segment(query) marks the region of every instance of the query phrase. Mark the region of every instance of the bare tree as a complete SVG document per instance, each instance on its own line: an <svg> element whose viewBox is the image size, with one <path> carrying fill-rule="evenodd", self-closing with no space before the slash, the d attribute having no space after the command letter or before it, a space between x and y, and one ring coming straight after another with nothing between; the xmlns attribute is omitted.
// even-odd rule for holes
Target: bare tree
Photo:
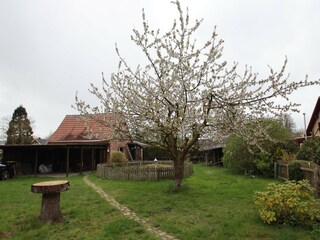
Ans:
<svg viewBox="0 0 320 240"><path fill-rule="evenodd" d="M281 119L283 123L283 126L289 129L293 135L294 132L295 134L296 125L291 115L287 113L283 114L283 115Z"/></svg>
<svg viewBox="0 0 320 240"><path fill-rule="evenodd" d="M134 29L131 39L143 52L148 62L145 66L138 65L135 69L131 67L122 56L116 45L116 51L120 59L118 72L113 74L109 83L103 76L103 86L102 91L92 84L91 93L97 96L106 111L117 115L117 123L122 124L126 122L127 128L121 132L137 140L166 149L170 152L174 162L176 187L180 187L183 175L183 167L191 148L201 136L209 135L218 138L232 132L241 135L240 130L244 124L268 117L279 117L282 113L290 111L297 111L298 104L289 101L288 96L298 88L315 84L319 84L319 81L310 81L306 78L299 82L289 82L285 72L287 62L286 58L279 72L275 72L270 66L270 75L263 79L258 79L258 75L252 72L251 68L247 67L242 74L238 74L238 64L234 63L231 68L227 68L227 63L221 59L223 50L223 40L218 40L215 28L208 41L201 45L197 43L194 36L202 21L196 20L194 24L190 26L188 10L184 13L178 0L172 3L177 7L179 18L173 22L172 28L163 34L158 30L151 29L146 19L143 10L143 28L141 32ZM100 112L98 108L90 108L85 101L76 98L76 107L83 114ZM252 138L264 131L258 131L251 134L242 134ZM275 99L285 99L285 104L276 103ZM114 130L118 126L114 124Z"/></svg>

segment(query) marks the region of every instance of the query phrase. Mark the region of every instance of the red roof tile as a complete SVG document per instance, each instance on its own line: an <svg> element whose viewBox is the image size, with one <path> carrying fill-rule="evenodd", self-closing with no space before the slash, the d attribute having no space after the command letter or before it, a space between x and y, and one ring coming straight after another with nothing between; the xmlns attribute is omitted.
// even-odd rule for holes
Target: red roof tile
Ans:
<svg viewBox="0 0 320 240"><path fill-rule="evenodd" d="M108 122L114 121L114 117L112 115L102 114L98 114L94 115L91 115L87 118L81 115L67 115L61 123L55 132L51 135L49 139L49 143L56 142L74 141L85 140L109 140L110 138L111 129L108 125Z"/></svg>

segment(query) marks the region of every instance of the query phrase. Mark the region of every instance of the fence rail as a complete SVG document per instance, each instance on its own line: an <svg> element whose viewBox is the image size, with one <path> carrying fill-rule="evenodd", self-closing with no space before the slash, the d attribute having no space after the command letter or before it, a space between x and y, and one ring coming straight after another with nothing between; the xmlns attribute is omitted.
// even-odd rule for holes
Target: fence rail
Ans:
<svg viewBox="0 0 320 240"><path fill-rule="evenodd" d="M155 180L174 179L174 167L172 161L163 161L156 163L143 161L145 162L131 162L125 165L115 165L103 163L97 165L97 176L103 178L107 179L120 180ZM190 176L193 172L192 162L185 162L184 167L184 177Z"/></svg>
<svg viewBox="0 0 320 240"><path fill-rule="evenodd" d="M309 181L310 185L314 187L316 191L317 195L319 195L320 197L320 166L314 163L301 161L300 163L301 165L300 170L302 171L304 179L306 179ZM289 165L288 163L276 162L274 164L274 177L277 178L285 180L291 180L290 178Z"/></svg>

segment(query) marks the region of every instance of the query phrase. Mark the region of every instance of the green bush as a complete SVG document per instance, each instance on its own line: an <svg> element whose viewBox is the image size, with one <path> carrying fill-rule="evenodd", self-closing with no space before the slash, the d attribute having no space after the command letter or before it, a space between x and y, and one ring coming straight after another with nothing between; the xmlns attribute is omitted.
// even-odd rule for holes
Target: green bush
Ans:
<svg viewBox="0 0 320 240"><path fill-rule="evenodd" d="M255 164L253 156L249 151L249 148L247 144L241 137L234 135L233 135L228 138L227 144L224 146L223 151L223 158L222 158L224 166L231 172L234 173L243 173L245 172L247 174L255 169Z"/></svg>
<svg viewBox="0 0 320 240"><path fill-rule="evenodd" d="M165 149L159 148L161 147L148 146L144 148L144 159L147 160L154 160L156 157L159 160L164 160L171 159L170 153Z"/></svg>
<svg viewBox="0 0 320 240"><path fill-rule="evenodd" d="M235 173L239 173L243 172L247 173L258 170L258 172L268 177L273 176L274 161L280 160L281 156L281 149L294 148L288 140L290 136L290 131L276 121L267 119L255 124L249 124L244 128L244 132L250 133L255 131L259 131L264 128L269 136L270 137L265 136L258 139L254 139L257 144L252 144L248 143L249 140L239 136L233 135L230 136L223 150L223 162L225 167L230 171Z"/></svg>
<svg viewBox="0 0 320 240"><path fill-rule="evenodd" d="M126 156L123 152L117 151L118 152L113 152L111 157L111 161L112 163L121 164L125 164L129 161L128 160Z"/></svg>
<svg viewBox="0 0 320 240"><path fill-rule="evenodd" d="M281 155L280 159L277 160L280 160L285 163L289 163L295 161L296 159L296 153L288 152L287 150L283 149L279 150L281 151Z"/></svg>
<svg viewBox="0 0 320 240"><path fill-rule="evenodd" d="M304 179L304 175L302 170L300 169L302 165L300 165L302 164L298 162L300 161L292 161L291 163L290 161L288 168L289 166L289 178L290 180L294 180L297 181L302 180Z"/></svg>
<svg viewBox="0 0 320 240"><path fill-rule="evenodd" d="M255 204L258 208L259 214L262 220L269 224L274 223L280 223L298 225L298 224L311 226L320 220L320 204L319 200L315 198L314 189L309 184L307 180L297 181L289 181L283 184L272 183L268 185L266 192L255 192L254 199Z"/></svg>
<svg viewBox="0 0 320 240"><path fill-rule="evenodd" d="M258 157L255 161L255 163L257 168L264 176L269 177L273 177L274 173L274 158L270 155L272 154L262 153L258 155Z"/></svg>
<svg viewBox="0 0 320 240"><path fill-rule="evenodd" d="M297 155L297 159L311 161L317 164L320 164L320 137L314 137L310 139L309 139L303 143L299 150Z"/></svg>

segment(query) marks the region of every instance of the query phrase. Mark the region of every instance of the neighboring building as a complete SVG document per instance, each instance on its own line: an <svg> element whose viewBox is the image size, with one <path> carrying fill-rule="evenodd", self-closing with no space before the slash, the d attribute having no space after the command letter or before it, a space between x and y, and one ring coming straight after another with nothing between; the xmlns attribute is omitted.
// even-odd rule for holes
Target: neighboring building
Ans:
<svg viewBox="0 0 320 240"><path fill-rule="evenodd" d="M199 150L202 159L206 164L207 165L223 165L222 161L223 153L223 146L227 140L227 136L219 141L211 139L200 139L198 140Z"/></svg>
<svg viewBox="0 0 320 240"><path fill-rule="evenodd" d="M307 136L320 136L320 97L318 97L318 99L311 117L307 128Z"/></svg>
<svg viewBox="0 0 320 240"><path fill-rule="evenodd" d="M312 114L307 128L305 134L304 132L304 137L297 137L292 140L297 143L300 147L302 145L305 140L310 138L314 136L320 136L320 98L319 96Z"/></svg>
<svg viewBox="0 0 320 240"><path fill-rule="evenodd" d="M130 138L125 141L118 141L111 138L111 129L108 124L114 121L114 116L110 114L97 114L95 115L90 115L86 118L80 115L67 115L63 120L60 125L57 129L49 138L48 145L65 145L63 144L72 145L105 145L105 153L100 158L100 162L109 162L111 155L111 153L115 151L119 151L123 152L127 155L128 159L133 160L129 150L128 143L130 143Z"/></svg>
<svg viewBox="0 0 320 240"><path fill-rule="evenodd" d="M45 145L48 143L48 139L37 138L39 139L34 139L34 143L32 144Z"/></svg>
<svg viewBox="0 0 320 240"><path fill-rule="evenodd" d="M4 145L0 146L3 151L3 155L4 161L15 161L17 166L17 172L21 174L26 174L37 173L41 164L51 167L53 172L64 172L68 175L69 172L81 172L96 169L96 164L104 162L110 162L111 154L115 151L121 151L125 153L130 161L138 160L142 160L143 156L143 149L140 143L133 142L128 139L125 141L119 141L110 137L111 129L107 124L114 120L114 116L106 114L90 115L86 122L81 115L67 115L63 120L57 129L47 141L43 139L37 139L34 145Z"/></svg>

